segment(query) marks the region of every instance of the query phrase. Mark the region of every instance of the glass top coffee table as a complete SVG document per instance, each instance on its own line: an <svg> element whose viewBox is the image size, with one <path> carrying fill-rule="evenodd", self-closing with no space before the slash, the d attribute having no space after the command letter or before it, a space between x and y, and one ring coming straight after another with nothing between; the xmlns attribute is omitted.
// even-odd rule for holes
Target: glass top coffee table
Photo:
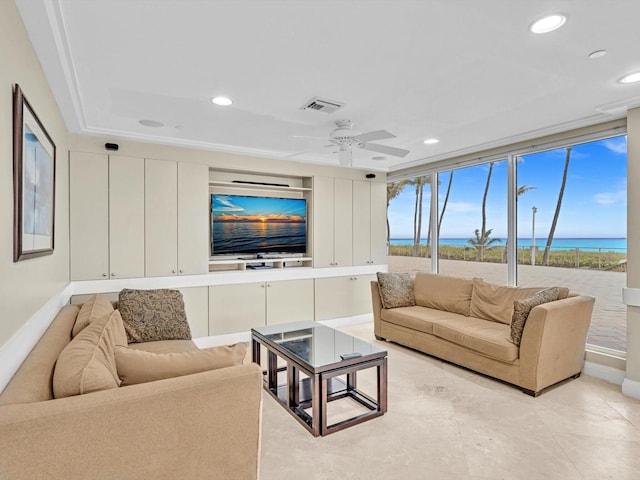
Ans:
<svg viewBox="0 0 640 480"><path fill-rule="evenodd" d="M260 366L263 346L267 353L267 366L264 388L292 415L315 436L326 435L384 414L387 410L387 351L352 336L315 322L300 322L252 328L252 359ZM327 402L349 397L366 408L364 413L328 425ZM376 399L357 389L357 371L376 367ZM286 374L286 383L278 381L278 373ZM279 367L278 357L284 365Z"/></svg>

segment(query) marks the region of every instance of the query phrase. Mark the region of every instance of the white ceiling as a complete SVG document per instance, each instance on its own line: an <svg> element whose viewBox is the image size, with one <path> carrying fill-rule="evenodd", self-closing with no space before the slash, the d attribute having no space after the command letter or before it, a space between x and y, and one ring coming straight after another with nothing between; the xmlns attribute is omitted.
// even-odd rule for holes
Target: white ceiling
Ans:
<svg viewBox="0 0 640 480"><path fill-rule="evenodd" d="M359 132L386 129L398 138L376 142L412 151L406 158L371 159L375 152L356 151L353 166L388 171L625 116L626 107L640 105L640 84L624 85L615 82L625 74L640 70L640 0L523 0L325 1L59 0L16 0L30 35L69 128L75 132L102 134L112 140L127 138L277 158L337 164L338 157L322 138L296 138L300 136L326 137L339 119L351 119ZM569 17L562 29L543 35L530 34L527 27L542 15L561 12ZM302 105L314 95L346 103L340 111L330 114L300 110ZM209 99L222 94L234 100L232 107L215 107ZM156 129L139 124L140 119L162 122L165 126ZM605 48L608 54L592 61L587 54ZM422 141L431 136L441 140L437 145L425 145Z"/></svg>

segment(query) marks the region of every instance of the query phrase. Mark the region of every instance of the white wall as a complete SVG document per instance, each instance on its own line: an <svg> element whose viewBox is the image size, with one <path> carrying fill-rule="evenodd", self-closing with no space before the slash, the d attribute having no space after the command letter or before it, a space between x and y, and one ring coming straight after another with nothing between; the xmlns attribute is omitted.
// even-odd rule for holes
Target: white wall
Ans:
<svg viewBox="0 0 640 480"><path fill-rule="evenodd" d="M13 1L2 0L0 4L0 313L0 348L49 300L60 293L69 281L68 151L68 132L55 100L31 44L17 9ZM30 103L56 145L57 149L55 208L55 225L54 254L13 263L13 120L12 116L13 88L16 83L20 85Z"/></svg>

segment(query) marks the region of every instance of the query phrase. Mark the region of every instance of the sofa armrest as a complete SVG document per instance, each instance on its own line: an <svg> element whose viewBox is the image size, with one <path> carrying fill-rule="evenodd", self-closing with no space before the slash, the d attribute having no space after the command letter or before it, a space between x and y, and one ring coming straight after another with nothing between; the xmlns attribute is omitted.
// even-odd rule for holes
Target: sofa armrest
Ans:
<svg viewBox="0 0 640 480"><path fill-rule="evenodd" d="M381 311L383 307L379 287L378 281L371 281L372 305L373 314L374 320L374 333L376 337L382 337L381 330Z"/></svg>
<svg viewBox="0 0 640 480"><path fill-rule="evenodd" d="M258 474L262 391L262 373L256 364L248 364L71 397L27 404L17 404L0 407L0 478L21 479L77 479L94 478L141 479L212 478L256 479Z"/></svg>
<svg viewBox="0 0 640 480"><path fill-rule="evenodd" d="M537 306L532 309L525 325L520 346L521 387L537 392L544 388L581 372L584 362L586 340L590 324L595 299L590 296L579 295Z"/></svg>

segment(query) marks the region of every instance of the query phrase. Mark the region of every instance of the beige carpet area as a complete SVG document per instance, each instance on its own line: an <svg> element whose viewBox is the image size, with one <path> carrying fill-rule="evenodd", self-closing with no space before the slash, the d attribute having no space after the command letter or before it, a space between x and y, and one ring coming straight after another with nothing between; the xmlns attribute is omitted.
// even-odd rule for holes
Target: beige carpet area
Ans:
<svg viewBox="0 0 640 480"><path fill-rule="evenodd" d="M371 322L340 328L348 333L385 346L388 351L388 414L325 437L315 438L268 395L264 392L260 480L371 479L497 480L502 479L617 479L640 479L640 401L623 396L620 387L591 377L583 376L547 390L537 398L527 396L515 388L392 343L375 341ZM358 384L365 390L373 386L373 372L363 372Z"/></svg>

